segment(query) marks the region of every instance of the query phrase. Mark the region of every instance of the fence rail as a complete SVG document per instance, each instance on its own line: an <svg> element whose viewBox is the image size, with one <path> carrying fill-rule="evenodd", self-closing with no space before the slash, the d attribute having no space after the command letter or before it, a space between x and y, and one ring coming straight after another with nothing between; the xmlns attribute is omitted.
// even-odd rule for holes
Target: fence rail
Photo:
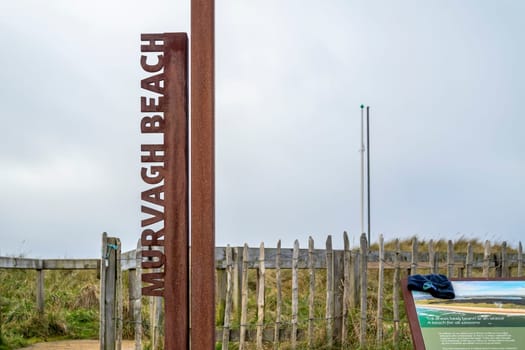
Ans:
<svg viewBox="0 0 525 350"><path fill-rule="evenodd" d="M486 241L482 252L474 253L470 242L463 251L459 251L452 241L447 241L446 252L437 250L433 241L423 244L414 239L410 251L401 251L398 240L392 250L384 250L382 237L376 250L370 251L365 237L361 236L359 247L350 248L348 236L344 233L344 249L333 249L330 235L323 249L315 249L313 239L309 239L307 248L301 249L297 240L292 248L282 248L279 240L277 248L257 247L219 247L215 248L217 325L216 338L224 349L237 342L240 349L253 348L261 349L271 347L278 350L284 342L288 348L313 348L316 342L335 346L395 344L402 338L409 339L400 301L400 278L417 273L442 273L451 277L523 277L523 255L521 241L516 250L508 248L505 241L496 248ZM141 337L141 287L140 249L122 253L108 249L110 242L106 239L101 259L39 259L0 257L0 269L32 269L37 271L37 310L44 313L44 270L59 270L84 269L101 271L104 281L100 290L109 290L114 297L121 299L121 274L108 266L109 260L116 260L118 270L129 271L129 306L136 328L136 349L140 349ZM154 325L161 317L158 300L151 300L152 309L153 349L160 349L161 328ZM108 313L122 308L122 300L115 300L116 306L104 307L104 321L121 318ZM375 337L370 337L370 327L375 328ZM391 279L385 282L385 275Z"/></svg>
<svg viewBox="0 0 525 350"><path fill-rule="evenodd" d="M22 269L45 270L72 270L87 269L96 270L100 269L100 259L34 259L26 258L4 257L0 257L0 268L5 269Z"/></svg>
<svg viewBox="0 0 525 350"><path fill-rule="evenodd" d="M382 236L378 248L370 252L365 236L361 237L359 247L349 249L348 236L344 233L344 250L333 250L330 235L325 243L325 249L314 249L314 241L310 238L307 249L300 249L298 240L292 249L282 249L279 241L276 248L265 248L263 244L259 248L241 247L222 247L216 249L216 287L218 319L225 321L216 330L217 339L221 340L223 350L228 348L230 343L236 342L241 350L254 346L258 349L268 348L270 343L276 350L284 342L288 348L314 348L316 343L331 347L360 346L380 347L386 343L397 344L402 337L410 342L400 298L400 281L403 276L419 273L442 273L452 278L485 277L522 277L523 252L520 242L516 253L509 254L505 241L499 247L492 247L489 241L485 243L483 252L474 253L472 243L467 244L463 253L450 241L446 242L446 252L437 250L433 241L423 244L414 239L410 251L400 251L399 241L395 242L395 249L385 251ZM291 270L291 278L284 282L281 277L284 270ZM275 282L269 281L269 273L272 269ZM299 286L297 281L301 278L307 280ZM325 303L320 313L319 302ZM287 311L283 311L283 304L288 304ZM301 270L308 272L298 277ZM299 314L298 308L307 309ZM325 284L321 286L315 281L321 281ZM370 328L374 332L374 336L370 336Z"/></svg>

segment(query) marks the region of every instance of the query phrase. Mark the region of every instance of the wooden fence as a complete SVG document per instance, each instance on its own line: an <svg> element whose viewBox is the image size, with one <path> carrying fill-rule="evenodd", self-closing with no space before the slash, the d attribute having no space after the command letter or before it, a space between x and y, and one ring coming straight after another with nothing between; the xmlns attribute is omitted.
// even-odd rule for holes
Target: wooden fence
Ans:
<svg viewBox="0 0 525 350"><path fill-rule="evenodd" d="M7 257L0 257L0 269L28 269L37 271L36 286L36 306L39 314L44 314L45 297L44 288L45 270L97 270L101 281L100 288L100 338L101 350L120 350L122 339L122 271L128 270L130 278L129 289L129 301L130 309L133 315L135 327L135 350L143 348L141 344L142 334L140 284L140 268L140 249L122 254L120 240L115 237L108 237L105 232L102 237L102 256L98 259L38 259Z"/></svg>
<svg viewBox="0 0 525 350"><path fill-rule="evenodd" d="M222 343L222 349L228 349L231 343L237 343L240 349L293 348L315 348L321 346L344 348L355 346L374 348L389 345L399 344L400 338L410 342L404 310L401 306L400 287L400 278L417 273L439 273L458 278L479 277L522 277L523 255L521 241L515 253L510 254L505 242L496 248L486 241L482 252L475 254L472 243L465 244L465 252L459 252L452 241L446 242L446 252L436 251L435 242L431 241L422 245L414 237L410 251L401 251L399 241L394 242L395 249L385 251L382 235L376 250L370 251L364 234L360 236L360 246L350 249L348 235L344 233L344 250L333 250L331 235L326 241L323 249L315 249L313 238L308 239L308 248L302 250L296 240L292 249L282 249L279 241L276 248L265 248L263 243L258 248L240 247L216 248L216 269L217 318L220 325L216 331L216 339ZM291 277L284 281L282 275L284 270L291 270ZM287 313L282 312L286 303Z"/></svg>
<svg viewBox="0 0 525 350"><path fill-rule="evenodd" d="M241 349L314 348L320 344L329 348L344 348L349 346L374 347L391 344L410 339L400 296L400 281L403 276L418 273L441 273L451 277L523 277L523 256L521 241L512 254L504 241L497 249L486 241L482 253L475 253L471 243L467 244L464 252L460 252L451 240L446 243L446 252L436 250L434 241L423 244L414 239L410 250L401 251L399 241L395 242L393 250L385 251L382 236L376 249L370 251L365 235L360 236L360 245L351 249L348 236L344 233L344 249L333 249L331 235L327 239L322 249L315 249L313 239L309 239L307 248L301 249L297 240L292 248L282 248L278 241L277 248L266 248L262 243L259 248L241 247L219 247L215 248L217 312L216 323L216 338L224 350L234 343ZM103 235L102 254L101 259L35 259L0 257L0 268L33 269L37 271L36 305L39 313L44 313L44 269L96 269L100 271L101 285L101 349L119 349L122 329L122 271L129 270L129 307L134 325L136 349L141 349L142 338L140 249L120 254L120 240ZM161 320L162 302L160 298L150 298L152 350L162 348Z"/></svg>

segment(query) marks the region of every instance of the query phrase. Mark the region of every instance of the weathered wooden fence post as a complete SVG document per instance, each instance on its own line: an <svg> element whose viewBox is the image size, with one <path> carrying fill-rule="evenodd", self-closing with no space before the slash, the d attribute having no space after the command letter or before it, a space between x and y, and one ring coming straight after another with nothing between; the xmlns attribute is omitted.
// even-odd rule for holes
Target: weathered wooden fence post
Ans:
<svg viewBox="0 0 525 350"><path fill-rule="evenodd" d="M517 272L518 276L516 277L522 277L522 273L523 255L522 244L520 240L518 247L518 265Z"/></svg>
<svg viewBox="0 0 525 350"><path fill-rule="evenodd" d="M216 283L215 289L216 305L217 305L216 310L217 315L215 316L219 319L224 320L225 316L226 295L227 289L227 269L216 269L215 273L216 273L215 283Z"/></svg>
<svg viewBox="0 0 525 350"><path fill-rule="evenodd" d="M163 301L162 297L156 296L150 296L150 328L151 350L160 350L163 346L161 337L163 325L162 319ZM158 270L154 269L153 271L157 272Z"/></svg>
<svg viewBox="0 0 525 350"><path fill-rule="evenodd" d="M37 272L36 283L37 285L36 302L38 314L41 316L44 314L45 296L44 291L44 278L43 261L39 259L38 263L39 267L36 272Z"/></svg>
<svg viewBox="0 0 525 350"><path fill-rule="evenodd" d="M340 345L343 331L342 327L343 307L343 298L344 266L344 251L340 250L336 250L333 254L334 278L333 277L334 285L334 329L334 334L333 332L334 342Z"/></svg>
<svg viewBox="0 0 525 350"><path fill-rule="evenodd" d="M333 343L333 330L334 308L334 270L332 242L332 238L330 234L326 241L326 307L325 311L326 321L326 329L327 343L328 347L332 347Z"/></svg>
<svg viewBox="0 0 525 350"><path fill-rule="evenodd" d="M344 267L343 262L344 258L343 251L334 251L332 245L332 236L329 235L326 242L326 264L327 268L326 277L327 294L326 303L326 328L327 342L328 346L333 346L334 342L339 343L341 340L343 330L342 329L343 303L343 293Z"/></svg>
<svg viewBox="0 0 525 350"><path fill-rule="evenodd" d="M259 251L258 272L258 283L257 306L257 332L256 336L257 340L257 350L263 350L264 321L265 299L265 256L264 243L261 243Z"/></svg>
<svg viewBox="0 0 525 350"><path fill-rule="evenodd" d="M451 240L448 240L447 251L447 259L448 277L451 278L455 276L453 276L454 268L454 263L455 261L453 244Z"/></svg>
<svg viewBox="0 0 525 350"><path fill-rule="evenodd" d="M232 300L233 312L239 321L241 317L241 291L243 271L243 251L242 247L233 247L233 287Z"/></svg>
<svg viewBox="0 0 525 350"><path fill-rule="evenodd" d="M313 348L314 331L315 305L315 268L314 245L314 240L310 235L308 246L308 258L309 280L309 307L308 330L308 347L309 349Z"/></svg>
<svg viewBox="0 0 525 350"><path fill-rule="evenodd" d="M344 348L348 342L349 328L349 310L351 306L351 301L350 301L353 296L350 296L351 274L351 253L349 245L349 241L347 232L345 231L343 234L344 248L344 258L343 263L344 267L343 304L342 327L342 339L341 337L342 348Z"/></svg>
<svg viewBox="0 0 525 350"><path fill-rule="evenodd" d="M434 243L432 239L428 242L429 259L430 272L434 274L438 273L439 268L436 253L434 247Z"/></svg>
<svg viewBox="0 0 525 350"><path fill-rule="evenodd" d="M351 282L350 287L350 309L356 309L360 302L360 262L359 264L360 258L360 251L355 249L351 251L351 261L350 278Z"/></svg>
<svg viewBox="0 0 525 350"><path fill-rule="evenodd" d="M121 260L121 243L119 238L115 238L115 244L117 248L115 252L116 272L116 301L115 305L116 309L115 321L117 326L116 333L117 334L116 341L116 349L121 350L122 346L123 328L123 292Z"/></svg>
<svg viewBox="0 0 525 350"><path fill-rule="evenodd" d="M468 278L472 277L472 273L473 257L473 249L470 241L467 245L466 264L466 277Z"/></svg>
<svg viewBox="0 0 525 350"><path fill-rule="evenodd" d="M240 331L239 349L244 350L246 347L246 334L248 315L247 316L248 310L248 263L249 259L248 250L248 246L249 245L245 244L243 249L242 260L242 267L241 306Z"/></svg>
<svg viewBox="0 0 525 350"><path fill-rule="evenodd" d="M384 235L380 234L379 241L379 269L378 276L377 313L377 336L376 343L379 349L382 345L383 341L383 314L384 292L384 241L383 236Z"/></svg>
<svg viewBox="0 0 525 350"><path fill-rule="evenodd" d="M108 341L108 335L106 324L107 320L106 315L106 277L106 273L108 262L106 258L107 250L107 234L104 232L102 236L102 246L101 261L100 282L101 280L100 291L101 295L100 300L100 329L99 333L100 341L100 349L103 350L107 349L106 344ZM111 321L108 326L109 328L111 325Z"/></svg>
<svg viewBox="0 0 525 350"><path fill-rule="evenodd" d="M135 346L135 350L142 350L142 316L141 311L142 307L141 296L142 298L141 287L141 242L139 239L135 253L135 268L129 270L129 296L130 314L134 324Z"/></svg>
<svg viewBox="0 0 525 350"><path fill-rule="evenodd" d="M231 321L232 293L233 286L232 265L232 250L229 244L226 248L226 273L227 277L226 288L226 295L224 317L224 322L222 340L222 350L228 350L229 346L230 330L231 325Z"/></svg>
<svg viewBox="0 0 525 350"><path fill-rule="evenodd" d="M487 278L489 277L490 259L490 243L487 239L485 242L484 249L483 269L483 277Z"/></svg>
<svg viewBox="0 0 525 350"><path fill-rule="evenodd" d="M501 277L505 278L509 277L509 267L507 253L507 243L505 240L503 243L502 241L501 252L501 270L502 272Z"/></svg>
<svg viewBox="0 0 525 350"><path fill-rule="evenodd" d="M368 244L366 234L362 233L360 238L361 260L360 272L361 276L361 306L360 329L360 347L366 347L367 325L367 280L368 258Z"/></svg>
<svg viewBox="0 0 525 350"><path fill-rule="evenodd" d="M281 268L280 270L281 258L281 240L279 240L277 244L277 249L275 261L276 267L276 288L277 292L276 301L276 311L274 333L274 350L279 349L280 345L281 318L282 299Z"/></svg>
<svg viewBox="0 0 525 350"><path fill-rule="evenodd" d="M410 274L413 275L417 274L418 258L418 241L417 237L414 237L412 241L412 258L411 263Z"/></svg>
<svg viewBox="0 0 525 350"><path fill-rule="evenodd" d="M393 289L393 317L394 327L393 342L397 349L399 346L400 317L399 308L399 300L400 278L400 246L399 239L396 239L395 244L394 266Z"/></svg>
<svg viewBox="0 0 525 350"><path fill-rule="evenodd" d="M102 240L101 282L101 296L100 309L101 324L100 333L100 350L121 350L122 324L122 310L121 295L121 269L120 254L121 248L120 239L113 237L108 237L106 233L103 233Z"/></svg>
<svg viewBox="0 0 525 350"><path fill-rule="evenodd" d="M296 349L297 343L298 321L298 299L299 295L298 280L298 270L299 248L299 241L295 239L294 244L292 262L292 332L291 337L292 349Z"/></svg>

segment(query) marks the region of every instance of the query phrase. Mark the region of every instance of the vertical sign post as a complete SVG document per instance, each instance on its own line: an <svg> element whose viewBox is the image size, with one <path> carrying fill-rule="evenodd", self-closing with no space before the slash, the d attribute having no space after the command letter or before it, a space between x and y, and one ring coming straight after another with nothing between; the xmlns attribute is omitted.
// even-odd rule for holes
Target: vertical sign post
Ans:
<svg viewBox="0 0 525 350"><path fill-rule="evenodd" d="M147 272L142 274L143 287L142 295L164 297L165 307L165 328L164 341L166 350L189 349L189 269L188 246L189 242L188 139L188 41L186 33L165 33L163 34L141 34L141 66L147 75L141 82L142 91L141 102L141 132L150 139L162 138L162 142L153 142L141 145L141 177L148 188L141 193L143 218L141 222L142 269L160 269L160 272Z"/></svg>
<svg viewBox="0 0 525 350"><path fill-rule="evenodd" d="M191 350L211 350L215 348L215 306L214 289L215 209L214 118L214 0L191 0L191 159Z"/></svg>
<svg viewBox="0 0 525 350"><path fill-rule="evenodd" d="M141 178L151 187L141 193L143 204L141 208L144 218L141 222L142 269L155 269L160 272L142 273L143 295L165 297L165 350L183 349L206 350L214 349L215 343L214 253L215 239L214 88L214 0L191 0L191 30L192 36L191 53L192 138L191 145L191 211L191 247L191 293L189 272L188 157L188 72L187 37L185 33L143 34L141 38L141 67L150 75L140 81L144 94L141 98L141 133L146 134L161 134L164 138L162 143L149 143L141 145ZM189 331L191 313L191 336Z"/></svg>

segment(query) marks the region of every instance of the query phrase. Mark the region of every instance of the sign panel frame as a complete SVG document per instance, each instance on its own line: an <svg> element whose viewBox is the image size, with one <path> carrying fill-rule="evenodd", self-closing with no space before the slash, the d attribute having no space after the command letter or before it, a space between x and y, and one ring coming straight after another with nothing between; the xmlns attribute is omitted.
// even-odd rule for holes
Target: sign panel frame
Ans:
<svg viewBox="0 0 525 350"><path fill-rule="evenodd" d="M414 349L418 350L433 349L431 350L496 349L517 350L525 338L525 278L463 278L451 279L456 295L456 299L442 299L434 298L427 293L408 290L408 279L404 278L402 282L403 298L411 332Z"/></svg>

